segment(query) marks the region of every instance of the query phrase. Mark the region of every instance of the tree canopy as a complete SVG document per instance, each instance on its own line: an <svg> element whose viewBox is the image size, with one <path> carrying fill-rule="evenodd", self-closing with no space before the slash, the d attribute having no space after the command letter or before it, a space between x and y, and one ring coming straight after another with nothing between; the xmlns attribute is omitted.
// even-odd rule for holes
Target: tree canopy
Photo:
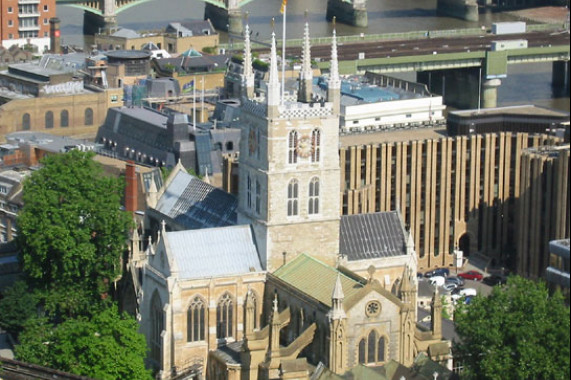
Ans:
<svg viewBox="0 0 571 380"><path fill-rule="evenodd" d="M544 284L518 277L510 277L506 285L494 287L490 297L475 297L469 305L460 305L455 314L456 330L461 341L455 345L455 355L461 359L464 365L463 377L470 379L496 379L500 380L519 379L539 380L544 379L570 379L570 311L560 293L550 296Z"/></svg>
<svg viewBox="0 0 571 380"><path fill-rule="evenodd" d="M42 160L43 167L26 179L23 185L23 207L18 217L18 240L21 250L22 267L29 285L36 289L50 290L53 299L67 302L68 310L81 309L106 293L110 285L121 273L120 258L126 246L126 237L131 222L128 214L120 210L120 202L122 194L122 183L119 179L105 176L100 165L92 160L93 154L74 150L68 153L48 156Z"/></svg>
<svg viewBox="0 0 571 380"><path fill-rule="evenodd" d="M64 371L103 380L136 379L151 379L150 371L146 370L142 359L146 353L146 344L144 336L137 332L137 323L132 317L118 312L115 305L95 314L91 318L81 317L68 319L59 325L52 325L45 319L33 318L28 320L24 330L20 336L20 343L16 348L16 355L18 359L31 363L50 367L54 367Z"/></svg>

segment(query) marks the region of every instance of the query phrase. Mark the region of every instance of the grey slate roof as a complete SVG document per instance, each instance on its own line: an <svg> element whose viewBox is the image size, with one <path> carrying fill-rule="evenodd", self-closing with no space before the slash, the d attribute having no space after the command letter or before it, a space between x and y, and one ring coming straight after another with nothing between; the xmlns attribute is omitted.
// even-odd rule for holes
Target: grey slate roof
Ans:
<svg viewBox="0 0 571 380"><path fill-rule="evenodd" d="M219 346L215 353L219 358L223 359L225 363L232 364L241 364L240 353L242 351L243 341L237 341L235 342L229 343L225 345Z"/></svg>
<svg viewBox="0 0 571 380"><path fill-rule="evenodd" d="M349 261L387 257L398 256L406 254L406 240L403 226L397 211L342 216L340 223L340 254L346 256Z"/></svg>
<svg viewBox="0 0 571 380"><path fill-rule="evenodd" d="M179 224L189 229L195 229L228 226L236 224L237 218L237 201L236 197L202 181L196 177L182 171L179 171L176 175L165 191L157 202L156 211L169 217Z"/></svg>
<svg viewBox="0 0 571 380"><path fill-rule="evenodd" d="M178 267L178 279L191 279L226 276L263 271L262 267L254 240L253 234L249 225L235 226L216 228L170 232L166 232L166 239L170 246L170 252Z"/></svg>

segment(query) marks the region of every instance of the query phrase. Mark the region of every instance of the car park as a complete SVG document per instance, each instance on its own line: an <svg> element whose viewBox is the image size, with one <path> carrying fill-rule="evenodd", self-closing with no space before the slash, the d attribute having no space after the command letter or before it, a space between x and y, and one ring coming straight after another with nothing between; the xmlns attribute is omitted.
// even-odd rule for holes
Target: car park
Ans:
<svg viewBox="0 0 571 380"><path fill-rule="evenodd" d="M424 276L427 277L440 276L444 277L448 277L450 272L448 268L439 268L426 272Z"/></svg>
<svg viewBox="0 0 571 380"><path fill-rule="evenodd" d="M473 270L472 270L458 274L458 277L469 280L481 281L483 278L482 272L481 274L480 272Z"/></svg>
<svg viewBox="0 0 571 380"><path fill-rule="evenodd" d="M446 279L446 283L452 283L457 285L458 286L463 286L465 282L461 277L457 277L453 276L451 277L447 277Z"/></svg>
<svg viewBox="0 0 571 380"><path fill-rule="evenodd" d="M493 275L486 277L481 281L484 283L489 286L502 285L506 283L506 278L502 276L496 275Z"/></svg>
<svg viewBox="0 0 571 380"><path fill-rule="evenodd" d="M429 278L431 285L436 286L443 286L445 283L445 278L442 276L434 276Z"/></svg>

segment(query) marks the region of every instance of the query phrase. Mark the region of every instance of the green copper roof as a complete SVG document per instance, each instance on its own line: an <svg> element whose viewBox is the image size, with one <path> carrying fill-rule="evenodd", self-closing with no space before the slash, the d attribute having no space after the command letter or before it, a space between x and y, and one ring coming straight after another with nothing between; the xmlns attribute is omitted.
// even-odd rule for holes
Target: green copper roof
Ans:
<svg viewBox="0 0 571 380"><path fill-rule="evenodd" d="M331 307L331 299L333 291L339 271L331 266L325 264L320 261L305 254L301 254L293 260L275 271L273 275L326 305ZM346 300L358 293L365 285L348 277L341 273L341 282Z"/></svg>

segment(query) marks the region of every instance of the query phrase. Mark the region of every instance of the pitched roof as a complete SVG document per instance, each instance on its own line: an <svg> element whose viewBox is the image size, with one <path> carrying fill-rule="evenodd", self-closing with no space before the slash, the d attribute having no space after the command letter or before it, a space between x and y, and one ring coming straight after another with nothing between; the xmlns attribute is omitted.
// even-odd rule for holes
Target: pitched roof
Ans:
<svg viewBox="0 0 571 380"><path fill-rule="evenodd" d="M166 232L165 238L168 243L172 257L178 271L178 279L190 279L221 276L263 271L262 267L251 229L249 225L170 232Z"/></svg>
<svg viewBox="0 0 571 380"><path fill-rule="evenodd" d="M285 265L276 270L273 275L329 307L332 307L332 296L339 272L342 286L346 300L357 294L365 285L357 281L340 272L336 269L323 263L320 261L305 254L301 254Z"/></svg>
<svg viewBox="0 0 571 380"><path fill-rule="evenodd" d="M399 215L397 211L342 216L340 223L340 254L346 256L349 261L406 255L406 242L405 233Z"/></svg>
<svg viewBox="0 0 571 380"><path fill-rule="evenodd" d="M196 177L183 171L179 171L167 187L157 203L155 210L169 217L177 223L189 229L195 229L228 226L236 224L237 218L237 199L232 195L202 181Z"/></svg>

